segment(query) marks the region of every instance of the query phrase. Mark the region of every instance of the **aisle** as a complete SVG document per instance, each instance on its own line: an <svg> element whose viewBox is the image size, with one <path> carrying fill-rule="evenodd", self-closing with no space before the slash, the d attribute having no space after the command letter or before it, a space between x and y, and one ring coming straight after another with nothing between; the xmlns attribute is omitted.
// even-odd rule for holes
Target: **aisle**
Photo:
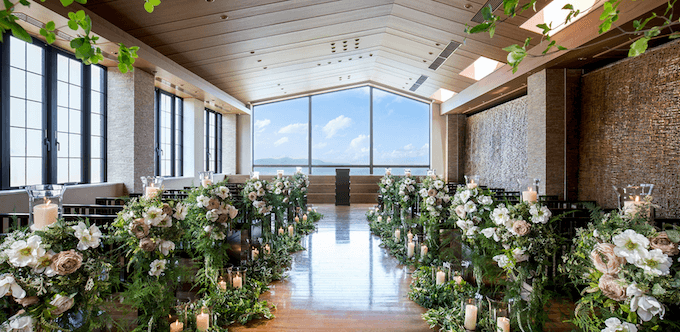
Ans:
<svg viewBox="0 0 680 332"><path fill-rule="evenodd" d="M429 331L427 324L421 318L424 309L407 298L411 275L379 246L380 240L371 234L364 214L371 205L363 204L349 207L338 207L331 205L320 205L317 210L325 216L318 224L317 232L306 237L304 245L308 250L293 255L293 264L288 278L271 286L271 291L261 297L276 304L275 320L253 322L246 327L230 327L230 331Z"/></svg>

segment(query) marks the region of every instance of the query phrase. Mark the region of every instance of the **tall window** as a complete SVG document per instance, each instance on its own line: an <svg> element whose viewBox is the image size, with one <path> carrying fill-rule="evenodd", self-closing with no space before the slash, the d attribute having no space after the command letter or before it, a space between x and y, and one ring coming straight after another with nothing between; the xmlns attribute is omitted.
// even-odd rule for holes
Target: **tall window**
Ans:
<svg viewBox="0 0 680 332"><path fill-rule="evenodd" d="M173 95L164 91L156 89L156 154L155 159L156 171L156 175L161 176L183 176L183 107L182 98Z"/></svg>
<svg viewBox="0 0 680 332"><path fill-rule="evenodd" d="M204 126L205 130L204 139L206 151L204 160L205 170L220 173L222 172L222 115L211 110L205 109Z"/></svg>
<svg viewBox="0 0 680 332"><path fill-rule="evenodd" d="M430 138L430 108L429 104L375 88L367 86L256 106L253 111L253 168L263 174L274 174L278 168L291 175L296 166L305 167L313 174L325 175L335 174L335 168L350 168L352 175L371 174L384 174L384 168L391 167L396 175L409 167L414 175L425 174L430 164L429 142Z"/></svg>
<svg viewBox="0 0 680 332"><path fill-rule="evenodd" d="M34 184L61 183L78 183L101 182L106 180L105 165L105 116L105 91L106 71L97 65L85 66L71 55L48 46L38 41L28 43L9 36L2 45L2 78L0 82L2 97L2 123L0 127L2 154L2 160L9 160L1 166L0 185L1 189L16 188ZM100 144L93 146L94 141Z"/></svg>

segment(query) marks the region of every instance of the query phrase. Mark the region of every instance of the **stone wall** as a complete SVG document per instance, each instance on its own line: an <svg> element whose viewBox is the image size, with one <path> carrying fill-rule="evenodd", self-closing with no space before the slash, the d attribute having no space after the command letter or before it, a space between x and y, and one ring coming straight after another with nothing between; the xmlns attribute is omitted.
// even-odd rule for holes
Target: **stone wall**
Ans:
<svg viewBox="0 0 680 332"><path fill-rule="evenodd" d="M679 169L680 159L680 40L661 46L635 58L626 59L583 76L582 89L579 177L579 199L596 201L605 208L614 208L617 204L612 185L647 183L655 184L654 200L661 208L657 210L657 218L680 218L680 202L677 198L680 187Z"/></svg>
<svg viewBox="0 0 680 332"><path fill-rule="evenodd" d="M517 179L527 177L527 95L468 117L466 127L465 156L465 174L479 175L481 184L494 188L504 188L508 190L518 190Z"/></svg>

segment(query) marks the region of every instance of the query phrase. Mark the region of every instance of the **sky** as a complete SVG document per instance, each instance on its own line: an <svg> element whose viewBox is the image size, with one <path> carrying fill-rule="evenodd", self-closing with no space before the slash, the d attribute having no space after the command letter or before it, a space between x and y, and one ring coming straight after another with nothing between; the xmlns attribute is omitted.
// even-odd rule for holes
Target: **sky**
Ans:
<svg viewBox="0 0 680 332"><path fill-rule="evenodd" d="M368 165L370 161L370 87L362 87L312 96L312 158L315 164ZM373 89L374 99L374 165L420 165L427 166L429 162L429 105L421 102L377 89ZM305 165L308 157L309 97L295 99L257 106L253 110L255 165L260 160L286 158L298 159Z"/></svg>

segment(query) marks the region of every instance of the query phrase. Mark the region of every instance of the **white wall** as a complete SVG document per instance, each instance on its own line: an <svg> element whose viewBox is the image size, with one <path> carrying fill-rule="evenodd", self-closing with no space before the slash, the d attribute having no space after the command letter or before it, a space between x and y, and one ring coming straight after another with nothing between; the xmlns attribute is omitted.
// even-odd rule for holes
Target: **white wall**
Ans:
<svg viewBox="0 0 680 332"><path fill-rule="evenodd" d="M252 152L251 127L251 115L239 115L237 118L237 140L238 138L237 147L237 174L250 174L252 167Z"/></svg>
<svg viewBox="0 0 680 332"><path fill-rule="evenodd" d="M227 114L222 116L222 172L225 174L236 174L237 165L237 144L238 140L237 133L237 115L233 114Z"/></svg>
<svg viewBox="0 0 680 332"><path fill-rule="evenodd" d="M448 177L448 166L446 162L447 142L447 119L446 115L440 115L440 104L436 104L432 103L431 108L432 119L431 126L431 141L430 145L431 149L430 151L431 157L431 168L435 169L438 175L443 175L446 180Z"/></svg>

